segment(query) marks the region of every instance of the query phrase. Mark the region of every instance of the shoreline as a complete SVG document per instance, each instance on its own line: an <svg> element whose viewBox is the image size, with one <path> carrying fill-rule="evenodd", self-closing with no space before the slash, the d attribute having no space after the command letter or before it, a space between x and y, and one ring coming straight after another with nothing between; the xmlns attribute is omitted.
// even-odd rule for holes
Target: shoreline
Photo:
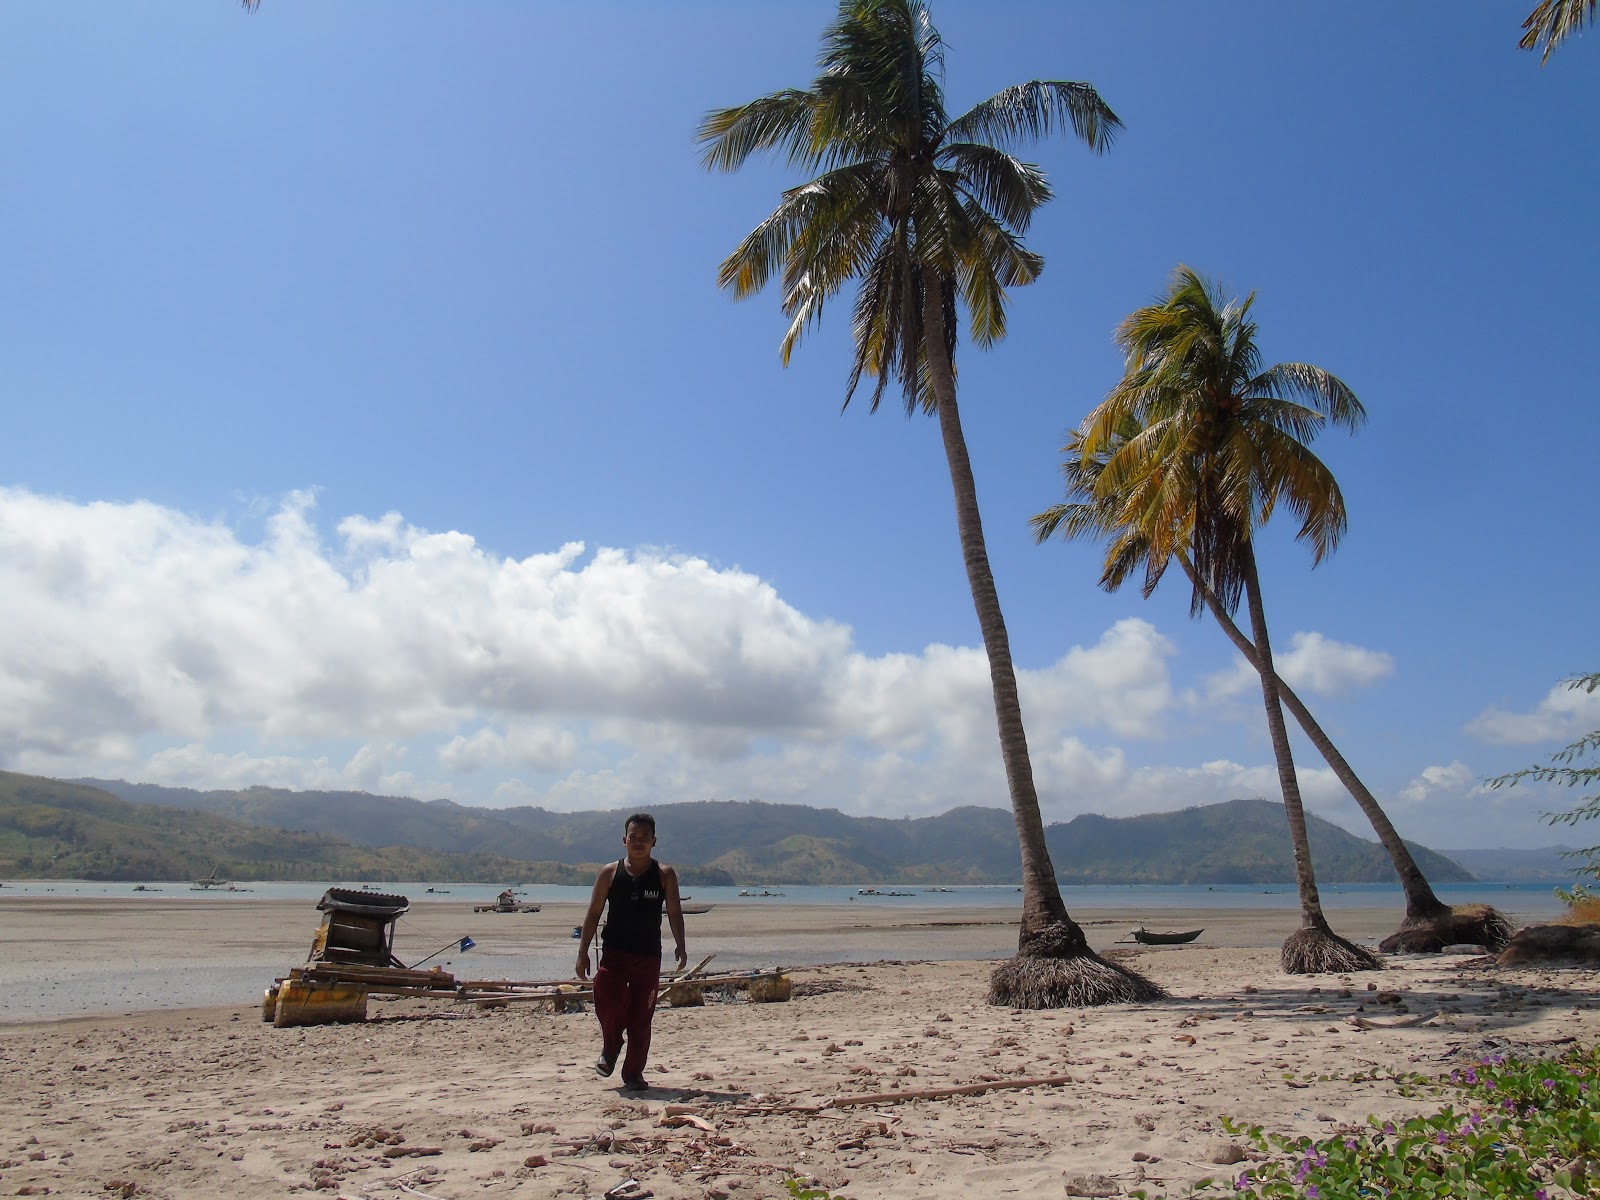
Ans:
<svg viewBox="0 0 1600 1200"><path fill-rule="evenodd" d="M14 896L0 892L0 1028L88 1016L111 1016L255 1004L266 987L305 961L321 915L310 900L144 897L135 907L112 897ZM840 963L997 961L1010 957L1016 945L1017 914L995 906L846 904L724 905L686 918L691 962L713 952L717 969L808 968ZM546 903L537 914L474 914L471 899L417 902L396 926L395 953L410 964L470 933L477 946L466 955L451 951L428 960L463 978L547 980L570 978L574 948L570 930L582 920L582 904ZM1127 949L1131 929L1205 929L1190 950L1275 949L1298 925L1298 906L1268 908L1145 908L1081 909L1073 915L1097 952ZM1356 942L1374 943L1398 927L1400 907L1333 909L1329 917L1338 932Z"/></svg>

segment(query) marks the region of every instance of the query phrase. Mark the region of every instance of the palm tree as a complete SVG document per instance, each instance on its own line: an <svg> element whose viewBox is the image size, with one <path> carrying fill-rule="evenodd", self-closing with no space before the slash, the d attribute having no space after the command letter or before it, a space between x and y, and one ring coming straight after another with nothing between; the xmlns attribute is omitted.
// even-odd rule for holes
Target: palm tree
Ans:
<svg viewBox="0 0 1600 1200"><path fill-rule="evenodd" d="M965 566L989 662L1000 743L1021 850L1024 898L1018 953L991 977L990 1002L1037 1008L1154 998L1163 994L1149 981L1096 957L1064 905L1045 843L1006 629L986 550L975 486L958 410L954 359L960 302L967 308L971 339L987 348L1006 333L1006 288L1032 283L1044 264L1021 240L1036 209L1052 196L1041 170L1014 157L1008 148L1066 127L1097 153L1107 148L1121 123L1091 85L1038 80L1007 89L952 120L944 106L941 39L920 0L842 0L837 17L824 33L819 74L809 89L788 89L706 115L699 132L708 169L734 171L759 151L774 151L815 178L785 192L777 209L754 229L721 265L718 282L740 299L755 294L781 272L784 313L792 320L780 346L784 363L831 298L850 282L858 283L853 314L854 361L846 390L846 406L864 374L875 378L870 404L874 412L891 377L900 382L908 415L920 410L937 416L951 478Z"/></svg>
<svg viewBox="0 0 1600 1200"><path fill-rule="evenodd" d="M1280 364L1263 369L1250 313L1254 298L1229 303L1191 268L1179 265L1163 300L1133 312L1118 328L1117 341L1126 353L1125 376L1085 421L1078 450L1091 461L1103 455L1094 484L1095 497L1114 507L1103 518L1121 532L1107 554L1107 571L1124 577L1140 561L1145 567L1144 594L1151 594L1171 560L1183 551L1194 574L1191 612L1199 613L1208 590L1227 613L1246 601L1267 719L1295 860L1303 924L1283 945L1281 963L1290 974L1367 969L1380 965L1374 954L1333 934L1322 911L1307 840L1305 817L1282 708L1254 549L1254 532L1281 502L1302 519L1298 537L1309 542L1316 562L1333 549L1347 524L1342 495L1332 475L1306 444L1327 421L1355 430L1366 414L1353 392L1334 375L1310 364Z"/></svg>
<svg viewBox="0 0 1600 1200"><path fill-rule="evenodd" d="M1540 66L1546 65L1552 52L1568 37L1594 21L1597 0L1543 0L1523 22L1524 33L1518 44L1521 49L1532 50L1545 43Z"/></svg>
<svg viewBox="0 0 1600 1200"><path fill-rule="evenodd" d="M1440 901L1407 847L1378 802L1298 696L1280 677L1278 683L1280 698L1361 809L1391 859L1405 896L1406 912L1400 929L1379 945L1385 953L1424 953L1455 944L1480 944L1497 951L1506 945L1514 929L1506 916L1488 905L1449 906ZM1147 558L1147 544L1136 532L1117 529L1118 498L1097 496L1096 484L1107 457L1134 431L1125 425L1116 433L1112 445L1093 457L1082 454L1082 431L1073 431L1063 449L1062 472L1067 482L1068 498L1029 519L1037 541L1044 542L1059 532L1066 540L1079 537L1108 538L1119 543L1115 556L1110 556L1100 582L1108 590L1117 591L1133 567ZM1173 555L1223 631L1254 669L1260 671L1260 660L1252 643L1196 572L1180 545ZM1125 531L1135 535L1122 541Z"/></svg>

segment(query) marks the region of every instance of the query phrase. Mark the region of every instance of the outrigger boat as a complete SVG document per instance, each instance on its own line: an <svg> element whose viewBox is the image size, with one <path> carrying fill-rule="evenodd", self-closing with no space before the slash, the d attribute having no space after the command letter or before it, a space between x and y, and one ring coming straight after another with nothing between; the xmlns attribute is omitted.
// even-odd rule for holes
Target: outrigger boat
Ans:
<svg viewBox="0 0 1600 1200"><path fill-rule="evenodd" d="M226 879L218 877L217 872L219 868L215 867L208 876L194 880L190 890L201 891L247 892L253 889L241 887Z"/></svg>

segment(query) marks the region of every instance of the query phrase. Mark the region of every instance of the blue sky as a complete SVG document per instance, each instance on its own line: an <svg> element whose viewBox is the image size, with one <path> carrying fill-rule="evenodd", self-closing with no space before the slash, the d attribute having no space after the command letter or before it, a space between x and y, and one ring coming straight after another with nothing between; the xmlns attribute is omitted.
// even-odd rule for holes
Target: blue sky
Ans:
<svg viewBox="0 0 1600 1200"><path fill-rule="evenodd" d="M6 415L0 462L0 768L196 786L328 787L568 809L755 797L895 816L1006 802L979 638L959 557L946 469L933 421L841 404L849 357L845 304L781 368L778 296L733 303L714 284L717 264L797 179L773 163L725 177L702 170L692 134L704 111L810 80L830 5L815 3L552 4L521 0L266 0L254 15L221 0L115 5L37 0L0 7L0 389ZM1012 298L1010 338L993 352L958 351L963 410L1047 819L1138 813L1276 791L1256 685L1171 579L1152 600L1098 591L1095 547L1033 544L1026 518L1060 498L1059 444L1120 374L1111 331L1183 261L1256 298L1263 353L1336 371L1366 403L1369 425L1316 443L1345 487L1351 529L1336 555L1317 570L1282 522L1261 535L1262 578L1280 664L1407 835L1443 848L1575 841L1537 819L1569 796L1483 790L1482 777L1529 763L1600 723L1600 698L1568 694L1560 679L1596 668L1593 464L1600 433L1591 363L1600 44L1580 36L1540 64L1516 48L1521 6L1186 4L991 3L937 3L952 111L1030 77L1091 81L1127 124L1104 158L1062 139L1035 148L1058 194L1027 234L1047 270ZM1297 746L1310 808L1361 832L1360 818L1308 745Z"/></svg>

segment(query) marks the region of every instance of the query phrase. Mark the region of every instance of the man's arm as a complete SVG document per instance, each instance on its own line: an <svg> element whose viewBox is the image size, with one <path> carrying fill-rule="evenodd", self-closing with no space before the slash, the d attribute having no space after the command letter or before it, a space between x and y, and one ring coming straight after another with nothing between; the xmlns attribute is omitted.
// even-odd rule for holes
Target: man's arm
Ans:
<svg viewBox="0 0 1600 1200"><path fill-rule="evenodd" d="M577 979L584 980L588 978L591 965L589 955L590 948L598 927L611 887L616 867L614 862L609 864L600 871L593 887L590 903L585 916L581 931L576 963Z"/></svg>
<svg viewBox="0 0 1600 1200"><path fill-rule="evenodd" d="M673 867L662 865L661 872L668 922L674 939L677 968L681 971L687 967L687 957L684 922L677 874Z"/></svg>

